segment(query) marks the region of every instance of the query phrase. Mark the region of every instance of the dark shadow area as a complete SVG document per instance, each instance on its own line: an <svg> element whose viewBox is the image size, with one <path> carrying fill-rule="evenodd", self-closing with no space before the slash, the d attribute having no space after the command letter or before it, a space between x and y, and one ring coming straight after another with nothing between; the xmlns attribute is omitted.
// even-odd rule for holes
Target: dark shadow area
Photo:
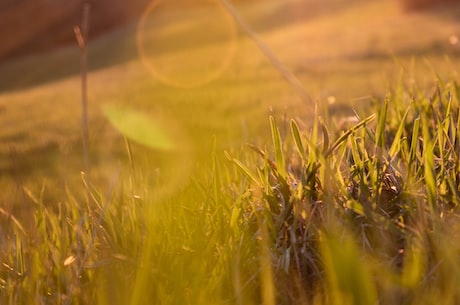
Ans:
<svg viewBox="0 0 460 305"><path fill-rule="evenodd" d="M23 56L18 55L6 61L0 62L0 92L16 91L79 74L80 68L79 50L74 37L72 37L73 41L68 41L66 46L57 48L44 52L39 52ZM293 1L286 5L282 2L260 12L257 3L248 4L243 1L231 1L250 26L259 34L291 24L304 21L345 9L352 5L358 5L362 0L343 1L339 0L322 1L314 0L306 0L304 1ZM101 35L92 41L89 47L89 70L92 71L124 63L137 58L136 31L138 17L133 17L130 22L118 27L111 25L101 32L100 28L90 29L90 33L94 32L93 36ZM422 50L413 49L392 53L392 56L443 54L458 58L460 50L455 46L444 45L440 42L435 42L432 46ZM456 20L460 20L460 5L455 3L450 5L442 5L428 10L424 10L422 14L430 14L442 20L447 18ZM350 55L351 59L362 59L386 56L390 54L377 52L364 53L356 55ZM59 24L60 31L73 31L69 24ZM170 52L175 50L163 46L157 53L160 54ZM43 40L43 36L38 36L27 43L31 44ZM6 4L11 2L0 0L0 8L11 8ZM213 37L204 42L210 44L215 42L220 37ZM56 31L50 29L48 40L54 40L53 36ZM238 28L238 35L242 38L245 34ZM149 3L145 0L136 0L141 3ZM100 3L94 10L103 8ZM95 11L95 16L101 15ZM114 16L112 20L118 20ZM200 41L202 47L204 41Z"/></svg>
<svg viewBox="0 0 460 305"><path fill-rule="evenodd" d="M0 92L15 91L35 86L79 74L80 72L80 51L76 43L72 46L63 47L44 53L39 53L10 60L0 65ZM88 48L89 56L88 62L89 70L93 71L131 60L136 56L135 36L134 25L129 25L125 27L111 32L91 43Z"/></svg>
<svg viewBox="0 0 460 305"><path fill-rule="evenodd" d="M45 52L36 47L41 43L58 39L57 32L68 32L72 30L69 22L59 25L59 30L51 29L47 35L42 34L28 41L25 50L33 50L32 54L21 55L21 52L14 53L11 58L0 63L0 92L16 91L75 75L80 71L79 52L75 38L71 42L67 39L63 46L51 50L44 48ZM333 0L326 3L316 0L309 0L305 1L296 1L286 5L281 2L270 10L265 10L261 14L256 8L259 3L248 5L242 1L236 1L234 5L255 31L261 33L318 16L342 9L351 3L337 0ZM123 63L137 58L136 39L136 30L138 17L134 17L130 22L118 27L108 26L103 36L99 27L95 29L90 28L90 36L100 36L93 40L89 47L89 70L92 71ZM174 51L163 46L158 52L158 54ZM210 44L215 43L218 37L213 37L205 42ZM361 0L352 0L353 4ZM246 35L240 31L238 35ZM144 0L138 0L138 2L147 2ZM95 8L100 9L101 4ZM96 15L93 8L92 14ZM199 41L203 47L203 41Z"/></svg>
<svg viewBox="0 0 460 305"><path fill-rule="evenodd" d="M97 38L105 33L126 23L140 15L150 0L132 0L128 2L123 0L67 0L63 2L59 0L23 0L19 1L0 0L0 36L2 40L0 47L0 60L6 60L49 50L71 44L75 41L73 27L81 24L83 7L88 4L90 8L89 24L91 29L90 38Z"/></svg>

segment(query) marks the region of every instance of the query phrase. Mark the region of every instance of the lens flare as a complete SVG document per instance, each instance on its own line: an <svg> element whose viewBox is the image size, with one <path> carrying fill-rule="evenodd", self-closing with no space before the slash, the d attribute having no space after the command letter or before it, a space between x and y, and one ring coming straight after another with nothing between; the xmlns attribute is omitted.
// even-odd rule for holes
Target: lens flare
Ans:
<svg viewBox="0 0 460 305"><path fill-rule="evenodd" d="M163 125L165 124L159 124L152 118L143 113L125 108L116 107L111 105L103 105L102 110L105 116L113 126L125 136L134 141L153 149L157 149L167 151L175 149L177 144L172 141L173 137L167 133L169 129Z"/></svg>
<svg viewBox="0 0 460 305"><path fill-rule="evenodd" d="M207 84L220 76L227 68L235 52L236 46L236 27L231 17L220 3L215 0L173 0L163 1L152 1L143 14L138 25L137 36L137 48L143 64L156 79L170 86L181 88L191 88Z"/></svg>
<svg viewBox="0 0 460 305"><path fill-rule="evenodd" d="M151 177L145 177L145 183L155 188L155 194L153 200L163 200L176 192L182 188L189 182L189 178L195 159L194 148L190 144L184 132L177 123L166 119L163 114L161 118L152 114L147 114L133 108L114 104L103 104L101 108L102 113L116 130L117 130L125 137L132 142L139 144L148 149L148 154L141 155L141 153L136 156L136 163L150 167Z"/></svg>

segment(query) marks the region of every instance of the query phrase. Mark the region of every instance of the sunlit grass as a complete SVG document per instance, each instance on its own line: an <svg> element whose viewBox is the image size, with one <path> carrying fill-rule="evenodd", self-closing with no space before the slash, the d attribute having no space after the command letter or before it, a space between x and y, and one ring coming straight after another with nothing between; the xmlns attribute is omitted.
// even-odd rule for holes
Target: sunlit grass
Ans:
<svg viewBox="0 0 460 305"><path fill-rule="evenodd" d="M252 147L261 158L259 164L246 156L250 165L228 155L248 181L247 192L240 192L245 199L246 212L242 214L242 224L248 231L267 239L271 252L259 255L260 262L270 260L276 273L272 282L287 284L286 290L279 291L277 303L299 304L428 304L437 296L445 294L442 301L453 305L460 291L436 280L441 278L449 283L457 280L457 274L445 274L445 268L459 269L459 263L447 258L458 255L458 247L445 246L455 242L451 235L445 238L441 237L446 231L455 230L458 219L458 140L459 113L458 86L454 82L436 88L431 96L424 98L408 98L393 92L380 102L375 114L339 134L317 118L307 133L301 133L296 122L291 120L291 135L282 140L275 120L271 118L273 148L263 149ZM260 279L262 296L265 287L267 279ZM330 137L335 134L338 139L331 141Z"/></svg>
<svg viewBox="0 0 460 305"><path fill-rule="evenodd" d="M316 103L306 105L247 37L240 33L231 63L222 74L205 85L184 90L162 84L137 60L134 39L136 26L127 27L94 43L90 49L90 137L92 186L81 173L79 78L70 73L63 79L0 95L1 168L4 205L0 211L0 304L179 304L399 304L435 303L441 299L448 305L459 299L458 229L458 99L456 53L450 49L446 57L429 43L441 43L453 28L448 19L439 29L433 19L415 15L409 18L427 26L420 50L422 56L414 57L405 51L417 47L417 40L395 40L385 22L402 20L390 3L381 8L372 3L336 11L337 16L322 16L304 23L291 23L278 30L258 24L254 8L239 7L243 16L263 30L259 36L299 78ZM69 49L25 61L58 68L79 53ZM385 35L372 42L372 26L360 37L349 34L377 16ZM351 31L336 37L331 20L335 20ZM118 52L127 52L110 67L97 64L117 57ZM21 74L21 62L4 69ZM264 8L268 13L279 8L273 3ZM401 30L410 33L415 30L405 23ZM51 77L52 71L41 69L37 73ZM195 50L206 56L206 47Z"/></svg>

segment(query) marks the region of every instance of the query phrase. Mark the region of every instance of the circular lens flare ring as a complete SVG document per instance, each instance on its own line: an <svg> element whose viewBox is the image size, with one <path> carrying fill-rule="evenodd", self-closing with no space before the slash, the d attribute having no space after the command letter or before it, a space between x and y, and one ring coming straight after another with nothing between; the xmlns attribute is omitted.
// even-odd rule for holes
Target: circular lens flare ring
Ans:
<svg viewBox="0 0 460 305"><path fill-rule="evenodd" d="M180 88L192 88L204 85L216 79L223 74L228 67L236 49L237 31L235 23L222 4L215 0L198 1L203 6L197 5L196 1L179 0L157 1L153 0L146 8L139 21L136 38L137 47L142 63L155 79L170 86ZM161 9L166 10L167 14L159 15ZM159 16L153 16L156 12Z"/></svg>

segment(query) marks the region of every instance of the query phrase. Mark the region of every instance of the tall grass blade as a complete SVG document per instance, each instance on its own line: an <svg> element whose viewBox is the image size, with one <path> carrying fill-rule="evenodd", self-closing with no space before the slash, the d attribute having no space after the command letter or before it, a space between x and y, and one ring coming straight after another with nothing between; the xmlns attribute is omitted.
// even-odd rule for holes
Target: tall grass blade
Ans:
<svg viewBox="0 0 460 305"><path fill-rule="evenodd" d="M426 269L425 253L424 252L423 247L419 241L412 241L408 248L406 252L403 270L401 275L402 281L403 286L412 289L416 287L423 279Z"/></svg>
<svg viewBox="0 0 460 305"><path fill-rule="evenodd" d="M323 135L323 154L325 154L329 148L329 132L325 124L321 121L319 122L320 124Z"/></svg>
<svg viewBox="0 0 460 305"><path fill-rule="evenodd" d="M255 175L250 171L248 167L238 160L232 157L226 152L225 153L226 157L230 160L241 170L243 174L245 174L247 178L248 178L254 183L260 187L261 185L259 181Z"/></svg>
<svg viewBox="0 0 460 305"><path fill-rule="evenodd" d="M291 128L291 132L293 136L295 145L300 156L304 159L306 158L305 150L303 145L298 126L295 120L291 120L290 124Z"/></svg>
<svg viewBox="0 0 460 305"><path fill-rule="evenodd" d="M261 289L262 305L275 305L275 286L273 272L272 267L272 263L270 247L270 236L268 231L267 224L264 219L260 214L259 217L259 223L261 234L259 241L259 255L260 273Z"/></svg>
<svg viewBox="0 0 460 305"><path fill-rule="evenodd" d="M434 170L434 160L433 143L429 132L427 119L424 117L422 117L422 123L423 145L424 178L427 192L428 203L434 212L436 209L436 180Z"/></svg>
<svg viewBox="0 0 460 305"><path fill-rule="evenodd" d="M410 148L409 153L407 180L409 181L413 180L412 177L414 177L416 173L415 173L413 169L417 154L418 148L419 135L420 125L420 117L417 117L414 121L412 132Z"/></svg>
<svg viewBox="0 0 460 305"><path fill-rule="evenodd" d="M386 97L384 101L383 106L380 110L378 118L379 116L378 124L376 130L376 147L378 147L383 148L385 144L385 126L388 108L388 97ZM376 151L380 151L382 150L378 150Z"/></svg>
<svg viewBox="0 0 460 305"><path fill-rule="evenodd" d="M275 151L275 159L277 167L278 172L281 176L281 177L285 179L287 175L284 155L281 138L279 130L277 126L276 127L276 122L273 116L270 116L270 123L273 143Z"/></svg>
<svg viewBox="0 0 460 305"><path fill-rule="evenodd" d="M82 25L73 27L80 50L81 90L82 119L82 136L84 169L89 181L90 179L90 171L89 148L89 137L88 114L88 98L87 85L88 63L88 35L90 23L90 11L91 7L89 3L84 3L83 10Z"/></svg>
<svg viewBox="0 0 460 305"><path fill-rule="evenodd" d="M323 258L328 286L328 294L331 299L331 304L350 304L361 305L378 304L377 297L377 292L370 272L369 263L362 259L362 256L358 250L352 238L346 233L339 234L335 232L321 234L321 253Z"/></svg>
<svg viewBox="0 0 460 305"><path fill-rule="evenodd" d="M401 119L401 120L395 135L391 146L388 152L390 159L393 159L396 155L401 149L401 139L406 127L406 120L409 113L411 109L411 107L409 106Z"/></svg>
<svg viewBox="0 0 460 305"><path fill-rule="evenodd" d="M327 151L325 154L325 158L326 157L333 153L337 147L339 147L343 142L347 140L347 139L351 134L364 126L376 118L375 114L370 116L364 119L351 128L346 131L342 136L337 139Z"/></svg>

